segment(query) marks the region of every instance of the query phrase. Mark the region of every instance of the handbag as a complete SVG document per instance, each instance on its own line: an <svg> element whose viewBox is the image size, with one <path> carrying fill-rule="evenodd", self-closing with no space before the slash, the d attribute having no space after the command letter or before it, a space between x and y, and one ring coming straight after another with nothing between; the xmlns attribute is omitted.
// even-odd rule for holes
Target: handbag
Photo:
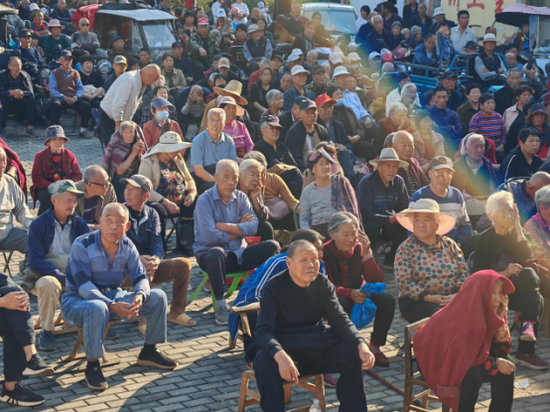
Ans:
<svg viewBox="0 0 550 412"><path fill-rule="evenodd" d="M193 218L180 218L176 225L176 250L180 253L187 257L194 256L193 247L195 241L194 226L194 222Z"/></svg>

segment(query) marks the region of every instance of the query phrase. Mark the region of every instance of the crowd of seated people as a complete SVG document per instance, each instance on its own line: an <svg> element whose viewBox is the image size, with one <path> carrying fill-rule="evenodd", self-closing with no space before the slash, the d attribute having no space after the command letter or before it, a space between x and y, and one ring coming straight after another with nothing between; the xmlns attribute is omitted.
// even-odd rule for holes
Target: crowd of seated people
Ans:
<svg viewBox="0 0 550 412"><path fill-rule="evenodd" d="M146 46L133 56L124 37L113 31L108 54L113 71L105 80L93 65L99 42L88 18L81 18L70 38L65 34L71 23L71 11L59 0L46 23L41 9L33 12L31 29L18 30L20 56L11 57L0 77L1 122L14 115L27 121L22 135L37 137L35 126L45 114L49 122L43 148L34 155L30 193L35 213L29 209L25 170L17 154L0 140L0 250L28 254L21 266L20 287L0 275L0 335L4 338L5 381L0 401L32 406L45 401L19 383L23 376L38 376L52 371L35 351L56 351L54 316L58 303L66 321L83 329L86 358L85 382L94 391L110 387L100 365L104 339L117 338L116 330L103 334L110 318L135 318L145 341L136 363L170 371L178 365L159 347L166 342L167 322L189 328L198 324L186 311L194 256L212 296L215 324L229 327L233 341L239 324L225 295L228 276L250 271L234 305L261 304L260 314L250 316L254 336L245 339L246 358L253 363L263 411L283 410L285 381L296 381L300 375L324 374L327 385L336 385L342 411L366 411L361 369L390 365L392 357L382 352L397 308L408 323L430 318L415 344L427 383L437 389L452 367L438 371L432 362L443 361L424 334L444 331L459 305L478 299L467 310L485 319L484 332L475 331L471 344L483 348L484 360L468 358L452 384L463 388L459 396L440 396L444 402L460 411L472 411L485 375L509 392L516 365L540 371L549 368L537 343L545 298L550 297L547 274L550 195L550 93L543 94L544 75L531 65L517 67L515 45L501 46L490 28L477 46L468 11L460 10L455 24L440 6L428 15L426 4L411 0L402 12L390 1L361 9L357 53L329 38L320 12L306 19L298 3L272 21L262 5L249 10L244 2L215 1L210 9L172 10L166 0L156 7L176 15L177 38L168 52L156 57ZM473 48L473 81L462 84L460 73L447 69L431 92L412 82L410 73L384 56L403 42L414 45L414 63L443 70L454 56L465 56ZM90 138L95 125L104 148L103 160L85 166L77 151L70 151L60 115L68 109L76 114L81 138ZM377 307L369 342L349 319L353 308L368 301ZM36 67L57 60L49 80L50 98L39 113ZM36 339L29 325L27 293L37 296L42 329ZM167 255L170 220L175 228L179 253L183 237L193 240L184 257ZM365 294L364 284L389 283L393 274L399 293ZM508 307L518 313L519 340L513 344L506 324ZM511 410L513 393L495 403L503 411ZM45 36L42 53L31 41L35 33ZM159 285L172 282L171 300ZM32 2L22 1L23 16ZM446 335L438 344L451 346Z"/></svg>

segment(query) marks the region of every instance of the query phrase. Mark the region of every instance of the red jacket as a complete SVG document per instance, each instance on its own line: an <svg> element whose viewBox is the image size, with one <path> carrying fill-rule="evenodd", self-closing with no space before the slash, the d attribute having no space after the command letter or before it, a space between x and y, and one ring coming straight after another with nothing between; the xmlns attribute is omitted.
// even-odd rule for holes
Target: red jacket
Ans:
<svg viewBox="0 0 550 412"><path fill-rule="evenodd" d="M50 148L47 147L36 154L35 157L32 170L32 177L33 185L31 188L31 195L33 199L33 205L34 207L35 197L34 193L36 188L47 188L52 182L48 181L45 177L48 173L50 169ZM67 178L76 182L82 180L82 174L74 154L70 151L66 149L62 149L61 155L62 159L62 170L67 177Z"/></svg>
<svg viewBox="0 0 550 412"><path fill-rule="evenodd" d="M164 133L168 131L173 131L177 133L185 141L183 134L179 125L177 122L170 120L167 121L167 126L165 130L161 129L155 121L156 120L151 120L143 125L143 132L144 138L148 148L150 148L159 142L160 136Z"/></svg>

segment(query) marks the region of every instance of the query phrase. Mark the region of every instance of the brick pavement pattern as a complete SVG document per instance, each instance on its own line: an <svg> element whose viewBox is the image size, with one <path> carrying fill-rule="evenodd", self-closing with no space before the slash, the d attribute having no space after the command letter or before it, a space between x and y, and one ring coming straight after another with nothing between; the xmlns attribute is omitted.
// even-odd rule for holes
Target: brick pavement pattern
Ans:
<svg viewBox="0 0 550 412"><path fill-rule="evenodd" d="M210 296L202 291L198 299L188 306L188 312L199 324L191 329L168 323L168 343L160 346L163 351L180 363L175 371L166 372L138 366L135 362L143 341L136 323L121 322L113 327L122 337L105 343L105 347L110 356L120 358L120 363L103 371L111 387L102 393L93 392L85 386L83 372L84 361L62 364L59 358L69 354L76 339L76 334L56 336L56 351L41 353L46 362L55 366L55 376L27 379L23 383L46 398L45 405L31 409L37 411L93 412L102 410L121 411L162 412L176 410L189 412L210 411L237 411L241 373L246 369L241 343L233 351L227 348L228 334L226 328L215 326ZM529 386L524 389L515 389L514 411L550 412L550 371L536 372L520 366L516 372L516 382L528 378ZM403 332L405 324L397 312L388 337L388 343L383 349L392 363L389 368L374 367L374 371L392 383L402 388L404 383ZM366 374L364 378L369 411L402 411L403 396ZM20 155L29 177L35 153L43 148L44 128L36 128L40 138L19 137L23 128L14 129L11 124L5 139L9 146ZM72 138L66 147L75 153L82 171L90 164L101 164L104 155L98 139ZM294 389L291 407L308 405L312 403L312 393ZM537 345L537 354L550 361L550 339L542 332ZM477 411L487 411L491 388L486 384L481 389ZM328 411L337 411L339 406L334 389L326 389ZM385 279L389 292L397 296L393 273L386 271ZM191 285L195 289L202 278L194 258ZM15 253L10 266L16 282L20 282L17 263L22 257ZM0 411L24 411L32 408L14 407L0 402ZM64 117L62 122L67 131L72 129L72 118ZM369 338L372 327L361 330L362 336ZM31 300L33 314L37 314L37 305L36 298ZM161 287L171 298L171 284ZM250 407L246 411L260 411L259 407ZM517 334L515 330L513 343L516 350ZM0 371L3 366L3 357L0 357ZM433 410L441 410L434 405Z"/></svg>

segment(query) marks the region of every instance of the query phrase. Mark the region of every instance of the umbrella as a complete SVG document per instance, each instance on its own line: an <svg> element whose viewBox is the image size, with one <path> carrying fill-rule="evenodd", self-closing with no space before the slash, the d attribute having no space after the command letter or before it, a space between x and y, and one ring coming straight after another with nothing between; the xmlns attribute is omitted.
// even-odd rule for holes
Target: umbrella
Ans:
<svg viewBox="0 0 550 412"><path fill-rule="evenodd" d="M529 16L550 16L550 8L546 7L538 7L521 4L513 4L505 9L504 11L495 14L495 18L496 22L521 28L524 25L529 23Z"/></svg>

